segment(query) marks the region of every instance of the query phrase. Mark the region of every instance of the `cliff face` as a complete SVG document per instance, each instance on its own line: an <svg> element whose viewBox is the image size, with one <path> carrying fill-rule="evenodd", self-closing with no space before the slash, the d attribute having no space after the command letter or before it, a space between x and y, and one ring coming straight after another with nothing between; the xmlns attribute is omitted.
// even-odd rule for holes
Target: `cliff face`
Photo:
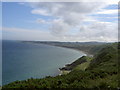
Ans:
<svg viewBox="0 0 120 90"><path fill-rule="evenodd" d="M72 70L69 74L65 75L58 76L54 77L49 76L45 78L41 79L34 79L32 78L27 80L21 81L19 81L13 82L7 85L3 86L3 90L5 88L34 88L32 89L41 88L90 88L103 89L107 88L108 89L119 88L118 71L119 66L118 61L120 60L118 60L120 48L120 43L116 43L112 44L109 44L105 46L91 58L84 56L77 60L71 64L68 64L65 69ZM87 64L87 68L85 70L81 70L81 68L86 67Z"/></svg>

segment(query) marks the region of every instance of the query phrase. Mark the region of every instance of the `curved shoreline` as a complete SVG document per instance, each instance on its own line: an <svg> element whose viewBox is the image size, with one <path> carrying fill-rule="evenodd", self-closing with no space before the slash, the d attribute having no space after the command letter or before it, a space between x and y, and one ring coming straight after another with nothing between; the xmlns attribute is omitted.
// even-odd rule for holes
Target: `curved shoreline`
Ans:
<svg viewBox="0 0 120 90"><path fill-rule="evenodd" d="M42 44L50 46L58 47L62 48L66 48L71 49L82 52L83 53L87 55L85 56L93 56L93 55L86 51L81 50L74 47L65 46L61 45L57 45L53 44L55 45L49 43L45 43L39 42L39 43L32 41L23 41L21 42L25 43L38 44L36 45Z"/></svg>
<svg viewBox="0 0 120 90"><path fill-rule="evenodd" d="M75 60L73 60L73 61L67 64L66 64L62 67L58 69L60 73L61 74L57 74L60 75L66 74L72 71L70 70L63 70L61 69L67 67L68 64L70 65L71 64L77 60L83 56L86 56L92 57L94 56L89 53L76 48L68 47L60 45L55 45L43 43L29 42L26 43L36 44L37 45L42 44L55 47L63 48L75 50L84 54L86 54L81 56L81 57L79 57Z"/></svg>

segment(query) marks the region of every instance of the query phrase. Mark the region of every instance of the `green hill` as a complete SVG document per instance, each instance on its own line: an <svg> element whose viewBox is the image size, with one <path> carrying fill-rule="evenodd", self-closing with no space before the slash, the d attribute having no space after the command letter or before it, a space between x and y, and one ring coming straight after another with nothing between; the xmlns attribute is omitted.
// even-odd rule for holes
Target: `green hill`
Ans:
<svg viewBox="0 0 120 90"><path fill-rule="evenodd" d="M109 88L107 89L119 88L118 69L119 69L118 62L119 55L118 54L120 50L120 43L114 43L112 44L108 44L103 47L103 46L101 46L102 48L93 56L95 57L90 57L86 56L82 57L71 64L67 65L69 67L66 69L70 69L71 71L70 73L63 75L59 75L55 77L48 76L45 78L39 79L35 79L31 78L26 80L20 81L16 81L3 86L3 89L10 88L31 88L35 89L40 88L91 88L102 89Z"/></svg>
<svg viewBox="0 0 120 90"><path fill-rule="evenodd" d="M70 64L68 64L64 67L59 69L62 70L71 70L75 68L75 67L84 63L88 61L89 61L90 57L82 56L82 57L78 59L72 63Z"/></svg>

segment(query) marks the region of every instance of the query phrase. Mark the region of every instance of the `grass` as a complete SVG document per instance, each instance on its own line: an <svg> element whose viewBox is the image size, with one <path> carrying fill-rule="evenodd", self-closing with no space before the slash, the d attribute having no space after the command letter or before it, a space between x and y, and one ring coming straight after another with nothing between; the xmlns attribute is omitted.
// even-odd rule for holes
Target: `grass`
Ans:
<svg viewBox="0 0 120 90"><path fill-rule="evenodd" d="M90 62L94 59L91 57L86 56L86 60L88 61L76 66L73 70L84 70L82 71L86 70L87 67L88 69Z"/></svg>
<svg viewBox="0 0 120 90"><path fill-rule="evenodd" d="M75 67L73 70L84 70L89 66L90 62L86 62L84 63L83 63Z"/></svg>
<svg viewBox="0 0 120 90"><path fill-rule="evenodd" d="M61 75L65 75L71 72L72 71L62 70L61 71Z"/></svg>

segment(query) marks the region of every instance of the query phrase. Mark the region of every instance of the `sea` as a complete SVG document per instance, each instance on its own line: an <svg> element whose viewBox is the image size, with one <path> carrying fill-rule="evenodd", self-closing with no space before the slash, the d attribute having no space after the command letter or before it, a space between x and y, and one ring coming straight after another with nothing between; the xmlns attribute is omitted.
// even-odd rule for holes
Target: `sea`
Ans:
<svg viewBox="0 0 120 90"><path fill-rule="evenodd" d="M43 78L47 76L55 76L60 74L59 68L60 68L66 65L67 64L71 63L82 56L85 55L83 52L72 49L65 48L54 46L47 45L43 44L27 43L24 43L20 41L4 40L2 42L2 85L4 85L17 80L25 80L29 78Z"/></svg>

